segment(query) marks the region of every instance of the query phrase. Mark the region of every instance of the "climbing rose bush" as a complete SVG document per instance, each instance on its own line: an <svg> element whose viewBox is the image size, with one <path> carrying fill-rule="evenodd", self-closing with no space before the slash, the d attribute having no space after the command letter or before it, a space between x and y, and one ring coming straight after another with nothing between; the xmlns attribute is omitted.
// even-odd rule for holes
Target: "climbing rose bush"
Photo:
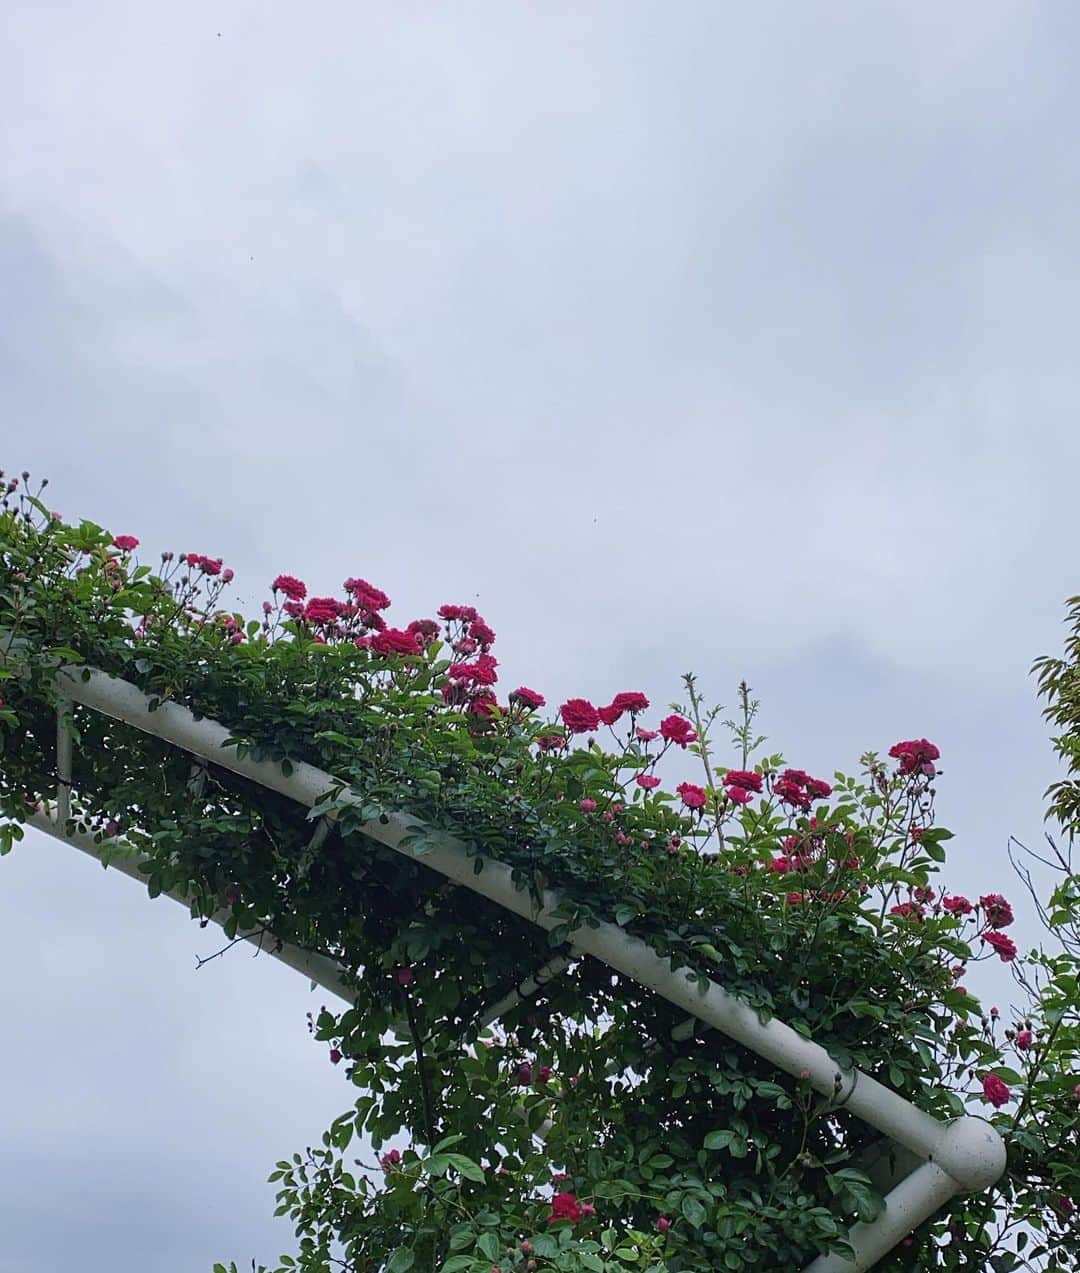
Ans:
<svg viewBox="0 0 1080 1273"><path fill-rule="evenodd" d="M236 751L288 768L306 760L339 782L309 812L218 765L199 765L156 740L77 706L65 714L77 738L71 821L100 840L102 857L131 852L142 861L150 894L184 889L197 919L227 909L226 938L252 932L333 958L353 985L352 1003L312 1010L308 1028L352 1090L351 1104L317 1144L280 1162L271 1175L298 1242L283 1269L463 1273L526 1269L685 1271L801 1269L819 1253L845 1250L849 1225L882 1213L872 1131L810 1087L808 1074L786 1076L711 1030L673 1039L682 1017L670 1004L573 949L573 934L587 924L614 922L705 984L711 979L826 1046L840 1068L859 1067L942 1119L973 1111L989 1118L1009 1142L1009 1170L990 1195L956 1199L879 1265L891 1269L1074 1268L1080 1251L1080 1076L1077 1013L1077 879L1065 857L1046 911L1060 944L1022 954L1009 935L1014 909L999 892L972 900L946 889L948 831L935 823L939 748L922 738L862 756L858 776L816 776L760 751L755 702L742 684L736 719L722 722L687 675L679 701L657 709L639 688L585 687L546 713L546 693L522 685L502 698L496 633L474 607L453 602L392 627L390 596L364 578L347 578L338 595L313 595L301 575L278 573L254 618L229 608L226 559L192 551L142 562L137 537L58 518L27 479L5 479L0 507L0 851L22 838L21 822L54 799L56 665L92 665L228 725ZM423 861L443 832L464 842L479 874L492 859L509 865L521 890L561 894L560 925L548 934L440 876ZM487 1024L483 1012L562 951L569 966ZM978 961L1000 971L1005 1012L983 1007L962 982ZM423 820L405 855L390 851L370 833L398 810ZM1076 703L1076 674L1063 664L1044 680L1058 703Z"/></svg>

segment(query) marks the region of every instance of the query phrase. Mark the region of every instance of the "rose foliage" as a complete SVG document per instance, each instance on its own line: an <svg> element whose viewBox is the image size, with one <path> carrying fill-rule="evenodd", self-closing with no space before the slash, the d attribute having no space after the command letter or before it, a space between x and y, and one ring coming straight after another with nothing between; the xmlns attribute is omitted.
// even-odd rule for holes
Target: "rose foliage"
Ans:
<svg viewBox="0 0 1080 1273"><path fill-rule="evenodd" d="M800 1270L819 1253L843 1249L850 1224L880 1215L887 1162L870 1127L712 1030L673 1041L681 1016L669 1003L588 957L573 956L573 931L600 920L617 924L702 981L713 980L827 1047L840 1067L858 1066L941 1119L972 1112L989 1117L1009 1142L1009 1171L991 1194L955 1200L880 1264L887 1269L1074 1269L1080 1256L1080 1084L1077 974L1080 955L1080 882L1064 856L1044 914L1060 939L1052 949L1019 953L1008 931L1013 909L1001 894L962 898L942 878L950 833L934 823L938 747L919 737L862 757L859 777L820 778L756 753L755 703L743 684L726 767L712 738L720 709L705 709L693 676L684 677L684 701L656 709L633 687L602 703L579 695L546 712L542 687L501 692L495 632L471 606L454 603L397 627L386 592L362 578L347 579L338 596L312 596L300 576L278 574L259 615L247 619L226 603L233 572L221 557L193 552L141 562L137 537L54 516L27 479L6 479L0 512L0 794L0 851L22 838L21 821L56 792L56 664L95 666L228 725L238 751L285 767L311 761L339 782L310 812L260 786L84 708L64 709L75 743L72 822L101 841L103 857L129 851L142 858L150 894L185 889L196 919L227 909L226 936L255 932L331 957L348 972L354 1001L313 1012L309 1025L356 1095L318 1144L279 1162L271 1177L299 1244L278 1269L466 1273L514 1270ZM562 896L561 925L548 935L424 865L437 831L463 840L479 874L491 859L510 865L521 890L553 889ZM1065 663L1045 663L1042 673L1074 772L1080 764L1079 637ZM486 1027L481 1014L563 949L570 967ZM401 855L366 834L396 810L416 815L428 826ZM984 1009L963 980L978 961L998 971L1003 1009ZM1076 825L1075 785L1058 793L1057 809ZM340 800L345 787L362 798L359 810Z"/></svg>

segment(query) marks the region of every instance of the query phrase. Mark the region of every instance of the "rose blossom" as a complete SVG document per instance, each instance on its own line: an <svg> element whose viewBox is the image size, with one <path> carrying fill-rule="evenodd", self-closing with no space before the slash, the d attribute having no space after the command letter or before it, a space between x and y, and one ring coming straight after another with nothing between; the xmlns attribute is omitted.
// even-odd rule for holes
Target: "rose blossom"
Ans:
<svg viewBox="0 0 1080 1273"><path fill-rule="evenodd" d="M1015 1040L1016 1047L1023 1051L1029 1050L1032 1045L1033 1039L1033 1034L1031 1030L1026 1028L1018 1031Z"/></svg>
<svg viewBox="0 0 1080 1273"><path fill-rule="evenodd" d="M440 630L439 625L432 619L418 619L410 622L407 626L406 631L414 635L422 646L435 640L439 635Z"/></svg>
<svg viewBox="0 0 1080 1273"><path fill-rule="evenodd" d="M445 604L438 609L439 616L445 620L450 621L459 620L465 622L472 622L478 620L478 613L474 607L451 604Z"/></svg>
<svg viewBox="0 0 1080 1273"><path fill-rule="evenodd" d="M759 794L762 790L763 780L761 775L753 771L737 770L730 770L723 775L722 781L725 787L734 787Z"/></svg>
<svg viewBox="0 0 1080 1273"><path fill-rule="evenodd" d="M980 897L979 904L983 911L987 924L994 929L1005 928L1014 922L1014 915L1010 904L1001 894L989 894Z"/></svg>
<svg viewBox="0 0 1080 1273"><path fill-rule="evenodd" d="M622 712L627 712L634 714L647 709L650 702L642 692L620 692L614 696L611 706Z"/></svg>
<svg viewBox="0 0 1080 1273"><path fill-rule="evenodd" d="M551 1203L552 1210L547 1224L554 1223L561 1220L568 1220L574 1225L582 1219L582 1211L575 1194L568 1192L554 1194Z"/></svg>
<svg viewBox="0 0 1080 1273"><path fill-rule="evenodd" d="M984 1078L982 1083L984 1098L997 1109L1008 1103L1011 1098L1011 1094L1007 1085L996 1075L988 1074Z"/></svg>
<svg viewBox="0 0 1080 1273"><path fill-rule="evenodd" d="M595 800L588 798L583 798L579 803L580 810L587 813L595 811L597 807L597 803Z"/></svg>
<svg viewBox="0 0 1080 1273"><path fill-rule="evenodd" d="M991 930L981 935L981 940L989 945L996 951L1003 962L1011 962L1017 954L1017 948L1014 942L1005 934Z"/></svg>
<svg viewBox="0 0 1080 1273"><path fill-rule="evenodd" d="M530 710L535 710L544 707L546 700L541 694L525 686L520 686L509 695L509 702L514 703L520 703Z"/></svg>
<svg viewBox="0 0 1080 1273"><path fill-rule="evenodd" d="M481 619L478 618L471 623L468 634L471 639L476 641L481 647L487 647L493 644L496 638L495 632Z"/></svg>
<svg viewBox="0 0 1080 1273"><path fill-rule="evenodd" d="M316 597L308 601L304 610L304 619L310 624L328 624L335 621L339 612L339 604L334 598Z"/></svg>
<svg viewBox="0 0 1080 1273"><path fill-rule="evenodd" d="M970 913L973 909L972 903L965 897L961 895L943 896L942 901L942 906L948 913L956 915L965 915Z"/></svg>
<svg viewBox="0 0 1080 1273"><path fill-rule="evenodd" d="M729 799L740 804L748 804L752 799L752 792L739 787L733 787L726 790L726 794Z"/></svg>
<svg viewBox="0 0 1080 1273"><path fill-rule="evenodd" d="M650 790L659 786L661 782L660 778L654 775L642 773L637 775L636 780L637 785L646 790Z"/></svg>
<svg viewBox="0 0 1080 1273"><path fill-rule="evenodd" d="M575 698L567 701L560 708L560 715L567 728L573 733L580 734L595 731L599 726L600 721L596 708L587 700L580 698Z"/></svg>
<svg viewBox="0 0 1080 1273"><path fill-rule="evenodd" d="M652 741L659 737L659 731L648 730L640 727L635 730L635 737L640 741L647 743Z"/></svg>
<svg viewBox="0 0 1080 1273"><path fill-rule="evenodd" d="M900 771L902 775L909 775L918 771L929 777L933 777L936 771L932 762L940 758L940 750L926 739L900 741L891 748L888 756L900 760Z"/></svg>
<svg viewBox="0 0 1080 1273"><path fill-rule="evenodd" d="M691 809L703 809L706 804L706 793L703 788L694 784L683 782L676 787L676 792L680 795L685 806Z"/></svg>
<svg viewBox="0 0 1080 1273"><path fill-rule="evenodd" d="M113 538L113 545L118 548L121 552L128 553L133 551L138 547L140 542L138 538L130 535L120 535Z"/></svg>
<svg viewBox="0 0 1080 1273"><path fill-rule="evenodd" d="M388 608L391 604L390 599L386 593L362 579L356 578L347 578L343 586L361 608L366 610L375 611Z"/></svg>
<svg viewBox="0 0 1080 1273"><path fill-rule="evenodd" d="M695 741L697 737L688 720L678 715L670 715L661 721L659 731L663 738L684 748L689 744Z"/></svg>

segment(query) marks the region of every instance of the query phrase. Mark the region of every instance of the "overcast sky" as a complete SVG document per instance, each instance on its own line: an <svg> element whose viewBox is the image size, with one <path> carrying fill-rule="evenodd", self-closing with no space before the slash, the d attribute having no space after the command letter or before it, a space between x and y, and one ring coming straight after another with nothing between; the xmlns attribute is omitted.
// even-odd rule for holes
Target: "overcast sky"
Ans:
<svg viewBox="0 0 1080 1273"><path fill-rule="evenodd" d="M389 591L403 623L449 600L474 601L495 628L506 677L560 700L640 688L663 705L692 668L711 697L730 704L743 675L763 700L762 726L790 762L826 776L901 738L926 735L942 748L939 819L954 829L952 879L959 888L1015 892L1005 854L1010 833L1036 846L1054 763L1028 669L1034 656L1061 649L1065 597L1079 591L1080 372L1076 361L1080 9L1015 3L630 3L95 3L9 0L0 13L0 466L49 475L54 506L162 548L224 556L250 609L281 570L327 593L356 573ZM32 835L0 865L0 1011L5 1041L0 1069L0 1273L116 1272L192 1273L219 1259L273 1258L292 1243L264 1176L351 1103L350 1087L306 1034L303 1013L321 1002L294 973L240 951L195 973L194 957L215 947L177 908L44 837Z"/></svg>

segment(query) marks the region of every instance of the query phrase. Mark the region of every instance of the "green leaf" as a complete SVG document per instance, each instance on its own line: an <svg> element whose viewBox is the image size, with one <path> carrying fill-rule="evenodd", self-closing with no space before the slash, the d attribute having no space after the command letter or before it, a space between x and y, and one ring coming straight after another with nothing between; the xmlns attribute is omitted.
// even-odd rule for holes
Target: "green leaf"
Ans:
<svg viewBox="0 0 1080 1273"><path fill-rule="evenodd" d="M464 1177L478 1183L483 1183L485 1179L485 1173L479 1165L467 1156L455 1153L446 1154L447 1161Z"/></svg>
<svg viewBox="0 0 1080 1273"><path fill-rule="evenodd" d="M681 1211L685 1218L695 1229L699 1229L704 1224L707 1214L705 1208L699 1200L691 1195L684 1195L681 1204Z"/></svg>
<svg viewBox="0 0 1080 1273"><path fill-rule="evenodd" d="M477 1244L477 1249L485 1258L495 1261L500 1257L500 1243L499 1238L494 1234L489 1232L482 1234Z"/></svg>
<svg viewBox="0 0 1080 1273"><path fill-rule="evenodd" d="M415 1254L411 1249L399 1248L393 1254L386 1267L388 1273L405 1273L412 1268L415 1263Z"/></svg>

